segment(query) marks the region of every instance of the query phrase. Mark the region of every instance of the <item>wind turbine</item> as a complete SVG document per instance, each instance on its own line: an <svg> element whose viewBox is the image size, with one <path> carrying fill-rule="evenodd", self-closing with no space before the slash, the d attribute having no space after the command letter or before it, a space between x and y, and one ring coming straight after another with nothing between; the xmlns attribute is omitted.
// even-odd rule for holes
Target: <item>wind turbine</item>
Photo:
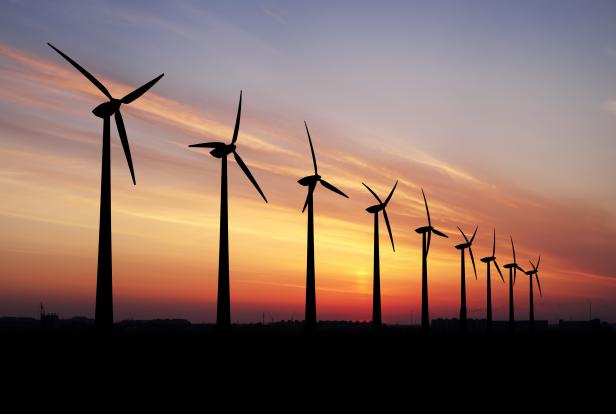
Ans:
<svg viewBox="0 0 616 414"><path fill-rule="evenodd" d="M306 122L304 122L309 141L314 168L314 174L300 179L298 183L303 186L308 187L308 194L302 212L303 213L308 206L308 225L307 248L307 265L306 288L305 329L310 333L316 331L316 301L315 278L314 251L314 232L313 209L313 194L318 183L332 191L347 198L348 196L328 182L323 179L318 173L316 158L311 138Z"/></svg>
<svg viewBox="0 0 616 414"><path fill-rule="evenodd" d="M536 265L529 260L533 270L526 271L525 274L529 276L530 286L530 295L529 318L529 328L530 332L534 332L534 309L533 286L533 275L535 276L538 288L539 288L540 296L542 297L541 287L538 276L538 269L540 264L541 256L539 256L538 260Z"/></svg>
<svg viewBox="0 0 616 414"><path fill-rule="evenodd" d="M494 228L493 245L493 249L492 256L482 258L481 261L487 264L487 323L486 327L488 332L492 332L492 314L491 291L491 263L493 262L504 284L505 283L502 273L498 264L496 261L495 252L495 230Z"/></svg>
<svg viewBox="0 0 616 414"><path fill-rule="evenodd" d="M445 238L449 237L432 226L427 202L425 194L422 188L422 193L426 209L428 224L427 226L417 228L415 231L420 234L422 234L422 314L421 327L423 333L428 333L430 328L429 310L428 301L428 291L427 268L427 257L430 246L432 233Z"/></svg>
<svg viewBox="0 0 616 414"><path fill-rule="evenodd" d="M509 325L510 333L514 332L515 319L514 316L514 298L513 287L516 281L517 271L525 272L517 263L515 249L513 240L511 236L510 237L512 247L513 257L513 262L505 264L504 267L509 270Z"/></svg>
<svg viewBox="0 0 616 414"><path fill-rule="evenodd" d="M395 248L391 229L386 210L388 204L392 197L398 182L397 180L394 186L384 202L379 197L369 186L364 183L362 183L378 201L378 204L369 207L365 210L374 215L374 242L373 293L373 317L372 319L373 327L376 331L382 327L381 309L380 280L379 228L378 221L378 213L382 211L390 238L393 250L395 253Z"/></svg>
<svg viewBox="0 0 616 414"><path fill-rule="evenodd" d="M91 74L68 56L48 42L47 44L66 60L102 92L109 100L99 105L92 111L95 116L103 119L103 138L99 234L96 300L95 311L95 325L98 331L110 331L113 327L112 265L111 230L111 199L110 176L110 117L114 116L117 128L134 185L136 185L135 177L128 140L120 108L122 104L129 104L139 98L164 76L164 73L119 99L113 98L105 86Z"/></svg>
<svg viewBox="0 0 616 414"><path fill-rule="evenodd" d="M238 138L240 123L242 100L242 92L240 92L240 96L235 126L231 143L227 144L223 142L211 142L189 145L189 147L208 148L212 148L210 154L214 157L220 159L222 164L221 181L221 188L219 252L219 262L217 304L217 329L223 333L229 333L231 326L230 303L229 260L228 223L228 201L227 178L227 156L232 153L237 163L264 200L267 204L267 199L250 171L238 153L237 154L236 142Z"/></svg>
<svg viewBox="0 0 616 414"><path fill-rule="evenodd" d="M475 238L479 226L477 226L470 240L467 237L460 227L457 227L465 240L465 243L459 244L454 247L461 251L461 296L460 319L461 332L466 334L467 328L467 316L466 295L465 272L465 250L468 249L469 251L476 280L477 278L476 268L472 248L472 244Z"/></svg>

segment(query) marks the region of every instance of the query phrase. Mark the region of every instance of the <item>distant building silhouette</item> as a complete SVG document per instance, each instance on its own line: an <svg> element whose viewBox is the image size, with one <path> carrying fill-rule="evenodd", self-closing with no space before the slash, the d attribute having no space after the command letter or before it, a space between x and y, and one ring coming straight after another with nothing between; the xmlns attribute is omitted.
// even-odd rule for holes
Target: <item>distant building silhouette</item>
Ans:
<svg viewBox="0 0 616 414"><path fill-rule="evenodd" d="M511 332L511 324L509 320L505 321L492 321L490 325L486 319L467 319L467 331L470 333L480 334L489 332L502 333ZM458 333L460 330L460 322L458 318L450 319L439 319L431 320L431 328L435 333L448 334ZM529 330L529 321L515 321L513 325L513 333L527 334ZM548 320L534 320L534 327L536 332L546 332L549 327Z"/></svg>
<svg viewBox="0 0 616 414"><path fill-rule="evenodd" d="M42 302L40 305L40 318L41 326L46 327L51 327L57 325L59 321L59 316L55 313L46 313Z"/></svg>
<svg viewBox="0 0 616 414"><path fill-rule="evenodd" d="M606 331L610 330L610 326L606 322L602 322L597 318L585 321L569 321L559 320L559 330L563 332L579 333L586 332L593 332Z"/></svg>

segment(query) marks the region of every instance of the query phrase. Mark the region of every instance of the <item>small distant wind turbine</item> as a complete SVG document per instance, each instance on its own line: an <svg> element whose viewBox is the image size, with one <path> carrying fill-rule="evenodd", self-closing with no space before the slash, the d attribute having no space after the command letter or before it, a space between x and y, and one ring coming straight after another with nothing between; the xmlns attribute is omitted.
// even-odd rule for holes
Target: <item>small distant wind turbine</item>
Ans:
<svg viewBox="0 0 616 414"><path fill-rule="evenodd" d="M95 325L98 331L110 331L113 327L112 263L111 232L111 199L110 176L110 117L114 116L120 138L134 185L136 185L134 170L127 136L120 108L122 104L129 104L139 98L164 76L164 73L119 99L114 98L102 83L68 56L48 42L47 44L66 60L100 90L109 100L99 105L92 111L95 116L103 119L103 140L101 186L99 236L97 283L95 313Z"/></svg>
<svg viewBox="0 0 616 414"><path fill-rule="evenodd" d="M305 328L307 332L311 333L316 330L316 298L315 277L314 254L314 232L313 209L313 194L318 183L324 187L344 197L348 198L348 196L328 182L323 179L318 173L316 158L310 134L306 122L304 121L306 130L308 137L311 151L314 168L314 174L300 179L298 183L303 186L308 187L308 194L302 212L303 213L308 206L308 226L307 249L307 266L306 289Z"/></svg>
<svg viewBox="0 0 616 414"><path fill-rule="evenodd" d="M432 233L445 238L449 237L432 226L427 202L425 194L422 188L422 193L426 209L428 224L427 226L417 228L415 231L420 234L422 234L422 314L421 327L423 333L428 333L430 329L429 309L428 300L428 290L427 267L427 258L430 246Z"/></svg>
<svg viewBox="0 0 616 414"><path fill-rule="evenodd" d="M494 228L493 243L493 249L492 256L482 258L481 261L487 264L487 324L486 326L487 332L491 332L492 328L492 313L491 290L491 263L493 262L504 284L505 283L502 273L498 264L496 261L495 252L495 230Z"/></svg>
<svg viewBox="0 0 616 414"><path fill-rule="evenodd" d="M231 143L227 144L223 142L211 142L189 145L189 147L212 148L210 154L214 157L220 159L222 163L221 182L221 189L219 255L218 291L217 306L217 329L223 333L229 333L231 326L230 304L229 257L228 226L228 201L227 178L227 156L232 153L237 163L250 181L267 204L266 197L248 168L240 156L237 152L236 143L238 136L240 124L242 100L242 92L240 92L240 96L235 126Z"/></svg>
<svg viewBox="0 0 616 414"><path fill-rule="evenodd" d="M378 329L382 327L381 308L380 281L379 227L378 224L378 213L382 211L390 238L393 250L395 253L395 248L391 229L387 214L386 208L392 197L398 182L397 180L394 186L384 202L379 197L369 186L364 183L362 183L378 201L378 204L369 207L365 210L374 215L374 243L373 292L373 328Z"/></svg>
<svg viewBox="0 0 616 414"><path fill-rule="evenodd" d="M535 276L538 288L539 288L540 296L542 297L541 287L538 276L538 269L540 264L541 256L539 256L538 260L536 265L529 260L533 270L526 271L525 274L529 276L530 286L530 295L529 318L529 330L534 333L534 309L533 286L533 276Z"/></svg>
<svg viewBox="0 0 616 414"><path fill-rule="evenodd" d="M472 248L472 244L475 238L479 226L477 226L470 240L467 237L460 227L457 227L465 240L465 243L459 244L454 247L461 251L461 296L460 319L460 327L462 333L466 333L467 327L467 314L466 295L465 272L465 250L468 248L470 255L476 280L477 278L476 268Z"/></svg>
<svg viewBox="0 0 616 414"><path fill-rule="evenodd" d="M514 332L515 319L514 314L514 296L513 287L516 281L517 269L524 273L524 270L517 264L514 243L512 237L510 236L512 248L513 256L513 262L504 265L504 269L505 268L509 270L509 325L510 333Z"/></svg>

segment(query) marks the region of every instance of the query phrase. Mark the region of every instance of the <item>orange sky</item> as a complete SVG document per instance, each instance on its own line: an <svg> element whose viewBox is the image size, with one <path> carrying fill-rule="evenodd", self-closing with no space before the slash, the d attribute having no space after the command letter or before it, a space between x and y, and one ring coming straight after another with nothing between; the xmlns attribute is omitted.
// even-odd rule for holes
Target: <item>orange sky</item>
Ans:
<svg viewBox="0 0 616 414"><path fill-rule="evenodd" d="M587 317L588 299L593 301L593 314L614 321L616 227L612 212L576 199L529 191L513 177L503 177L485 168L471 169L445 161L414 146L422 138L363 135L360 127L352 131L308 119L322 176L350 195L348 200L319 188L315 195L315 230L318 319L370 320L372 279L372 216L363 210L374 202L361 184L363 180L384 197L397 178L400 184L388 208L397 250L392 253L383 224L381 228L381 273L384 322L418 323L420 306L420 239L413 229L426 223L420 189L425 188L434 224L451 238L434 238L429 258L431 317L456 317L459 305L459 253L452 246L461 242L456 225L469 233L479 224L475 252L478 268L478 281L468 272L468 300L471 317L483 317L485 299L485 266L477 259L490 254L492 227L497 231L497 256L501 265L510 261L509 234L513 235L522 267L542 254L541 275L544 297L536 300L537 318L552 320ZM96 272L101 135L102 123L89 112L103 100L95 88L43 44L36 55L6 44L0 44L0 195L0 314L35 315L41 300L64 317L78 315L93 316ZM112 129L112 197L115 318L181 317L196 321L214 321L218 241L219 189L219 163L205 151L188 149L186 145L207 140L230 140L239 90L229 89L228 98L209 107L174 98L170 90L156 86L138 101L123 109L138 182L133 187L116 132ZM229 201L232 320L259 321L263 312L276 319L303 318L305 273L306 216L300 213L306 191L295 180L312 172L311 160L301 116L280 117L260 106L249 90L244 90L244 109L238 149L271 202L265 204L232 160L229 167ZM164 70L137 74L142 81L129 86L87 66L118 97ZM496 319L507 317L506 287L493 272L493 300ZM518 316L527 315L528 279L520 274L515 289Z"/></svg>

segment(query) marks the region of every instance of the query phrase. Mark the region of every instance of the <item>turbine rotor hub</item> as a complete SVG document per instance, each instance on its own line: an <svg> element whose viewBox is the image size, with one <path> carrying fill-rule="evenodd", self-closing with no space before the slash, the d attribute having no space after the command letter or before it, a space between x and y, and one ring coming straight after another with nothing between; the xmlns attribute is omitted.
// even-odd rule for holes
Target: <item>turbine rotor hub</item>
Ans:
<svg viewBox="0 0 616 414"><path fill-rule="evenodd" d="M109 118L119 110L121 103L119 99L112 98L112 99L99 105L93 109L92 113L96 116L100 118Z"/></svg>

